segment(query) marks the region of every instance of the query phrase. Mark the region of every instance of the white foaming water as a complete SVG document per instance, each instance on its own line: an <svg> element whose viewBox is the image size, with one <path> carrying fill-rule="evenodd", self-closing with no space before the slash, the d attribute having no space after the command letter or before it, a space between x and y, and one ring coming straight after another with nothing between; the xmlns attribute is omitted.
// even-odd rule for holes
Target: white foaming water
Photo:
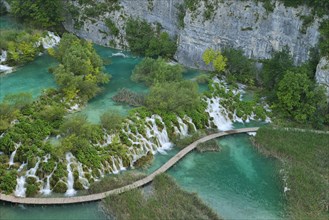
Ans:
<svg viewBox="0 0 329 220"><path fill-rule="evenodd" d="M68 112L74 112L79 110L80 108L78 104L76 104L72 106L68 109Z"/></svg>
<svg viewBox="0 0 329 220"><path fill-rule="evenodd" d="M27 164L28 163L23 162L23 165L22 163L17 171L18 173L22 171Z"/></svg>
<svg viewBox="0 0 329 220"><path fill-rule="evenodd" d="M220 98L218 97L213 97L211 98L207 98L206 101L208 105L205 111L209 114L210 118L216 127L220 130L224 131L229 130L233 128L233 124L231 120L229 119L228 114L225 108L223 108L220 104Z"/></svg>
<svg viewBox="0 0 329 220"><path fill-rule="evenodd" d="M112 140L114 135L110 135L105 133L104 136L104 141L105 139L104 143L99 143L95 144L95 146L104 147L105 147L112 143Z"/></svg>
<svg viewBox="0 0 329 220"><path fill-rule="evenodd" d="M183 136L187 136L188 134L188 125L186 125L180 117L177 117L177 120L179 125L180 135Z"/></svg>
<svg viewBox="0 0 329 220"><path fill-rule="evenodd" d="M10 166L14 165L14 158L16 154L17 150L21 145L21 141L20 143L16 144L18 143L13 144L15 145L15 149L12 153L10 157L9 163L9 167Z"/></svg>
<svg viewBox="0 0 329 220"><path fill-rule="evenodd" d="M24 197L26 196L26 192L25 183L26 177L24 176L20 176L22 177L17 178L17 183L16 187L15 192L14 191L15 196L20 197Z"/></svg>
<svg viewBox="0 0 329 220"><path fill-rule="evenodd" d="M248 135L252 136L256 136L257 133L255 132L247 132Z"/></svg>
<svg viewBox="0 0 329 220"><path fill-rule="evenodd" d="M51 174L46 177L46 183L42 189L41 188L40 193L44 194L45 195L50 195L52 191L50 188L50 179L57 168L57 162L56 164L53 171L52 170Z"/></svg>
<svg viewBox="0 0 329 220"><path fill-rule="evenodd" d="M119 166L120 171L125 171L126 169L127 168L123 166L123 162L121 158L120 157L118 158Z"/></svg>
<svg viewBox="0 0 329 220"><path fill-rule="evenodd" d="M197 132L197 129L195 125L192 120L192 118L191 118L186 115L184 116L184 120L185 120L192 125L192 126L195 132L196 130Z"/></svg>
<svg viewBox="0 0 329 220"><path fill-rule="evenodd" d="M37 157L38 160L34 167L29 170L26 172L26 176L29 176L34 177L38 179L40 179L34 175L36 174L38 168L41 161L39 157Z"/></svg>
<svg viewBox="0 0 329 220"><path fill-rule="evenodd" d="M119 170L118 170L114 160L116 159L112 156L111 155L112 163L112 171L113 169L112 173L114 174L118 174L119 172Z"/></svg>
<svg viewBox="0 0 329 220"><path fill-rule="evenodd" d="M0 58L0 63L5 62L7 59L7 51L3 50L2 51Z"/></svg>
<svg viewBox="0 0 329 220"><path fill-rule="evenodd" d="M116 52L118 53L112 53L112 57L120 56L121 57L125 58L130 57L121 52Z"/></svg>
<svg viewBox="0 0 329 220"><path fill-rule="evenodd" d="M52 155L48 154L42 157L44 158L43 162L47 163L48 161L51 157L51 156Z"/></svg>
<svg viewBox="0 0 329 220"><path fill-rule="evenodd" d="M66 153L67 166L68 177L67 175L67 190L65 194L67 196L74 196L76 193L73 186L74 186L74 180L73 173L71 167L72 162L72 158L74 158L74 157L71 152L67 152L69 153Z"/></svg>
<svg viewBox="0 0 329 220"><path fill-rule="evenodd" d="M158 142L158 146L157 151L161 153L165 153L166 150L170 150L173 145L170 141L167 132L166 127L160 116L156 115L152 115L151 118L146 118L146 123L147 121L150 127L147 127L147 133L151 133L151 129L154 133L154 138L155 136ZM161 123L163 127L162 131L159 131L158 127L156 124L156 118Z"/></svg>
<svg viewBox="0 0 329 220"><path fill-rule="evenodd" d="M90 184L87 178L85 178L85 174L83 170L82 163L78 162L78 166L77 167L79 175L79 181L85 189L88 189L90 185Z"/></svg>
<svg viewBox="0 0 329 220"><path fill-rule="evenodd" d="M6 65L2 65L1 63L0 68L0 73L8 73L12 72L14 68Z"/></svg>
<svg viewBox="0 0 329 220"><path fill-rule="evenodd" d="M55 46L60 42L61 38L53 33L53 32L48 31L48 32L47 36L41 39L41 43L42 43L44 49L46 49L51 48Z"/></svg>

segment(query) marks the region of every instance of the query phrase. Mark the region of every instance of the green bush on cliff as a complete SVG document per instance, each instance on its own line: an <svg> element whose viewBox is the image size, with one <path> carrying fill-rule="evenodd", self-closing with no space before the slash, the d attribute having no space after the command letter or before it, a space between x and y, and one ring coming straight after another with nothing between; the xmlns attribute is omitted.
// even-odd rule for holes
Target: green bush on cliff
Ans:
<svg viewBox="0 0 329 220"><path fill-rule="evenodd" d="M24 22L29 23L38 27L43 28L47 28L57 26L59 26L64 19L64 12L63 1L59 0L10 0L11 9L11 13L16 17Z"/></svg>
<svg viewBox="0 0 329 220"><path fill-rule="evenodd" d="M146 56L152 57L156 57L160 56L165 58L169 58L173 57L173 56L176 51L176 43L170 39L169 35L165 32L161 32L159 27L155 30L147 21L143 20L128 18L126 25L126 36L129 46L130 50L134 53Z"/></svg>

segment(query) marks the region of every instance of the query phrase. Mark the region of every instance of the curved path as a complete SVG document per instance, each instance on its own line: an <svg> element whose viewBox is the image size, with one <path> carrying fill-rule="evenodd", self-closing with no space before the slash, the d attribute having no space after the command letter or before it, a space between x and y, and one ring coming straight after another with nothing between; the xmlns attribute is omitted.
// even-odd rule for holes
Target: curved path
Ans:
<svg viewBox="0 0 329 220"><path fill-rule="evenodd" d="M12 195L8 195L0 194L0 200L13 203L26 204L38 204L42 205L61 204L67 204L87 202L100 200L108 196L108 195L117 194L133 189L137 188L149 183L153 180L156 175L163 173L174 165L187 154L196 148L199 143L202 143L218 137L234 134L250 132L256 132L258 129L258 127L251 128L245 128L239 129L220 132L209 135L202 138L194 142L186 147L180 151L173 157L157 170L148 176L131 184L115 189L106 192L95 194L88 195L84 196L68 197L60 198L26 198L16 197Z"/></svg>

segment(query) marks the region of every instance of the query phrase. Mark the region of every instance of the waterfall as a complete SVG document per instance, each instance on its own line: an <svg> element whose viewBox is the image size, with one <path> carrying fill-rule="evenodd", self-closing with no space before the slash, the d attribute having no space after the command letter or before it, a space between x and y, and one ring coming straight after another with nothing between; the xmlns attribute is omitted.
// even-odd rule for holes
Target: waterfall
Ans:
<svg viewBox="0 0 329 220"><path fill-rule="evenodd" d="M79 181L82 185L85 188L83 189L88 189L90 185L90 184L87 178L85 178L85 175L83 170L82 163L78 162L78 166L77 167L79 175Z"/></svg>
<svg viewBox="0 0 329 220"><path fill-rule="evenodd" d="M36 176L35 175L36 173L38 168L41 161L39 157L37 157L38 160L34 167L29 170L26 172L26 176L29 176L34 177L38 179L40 179Z"/></svg>
<svg viewBox="0 0 329 220"><path fill-rule="evenodd" d="M177 120L179 125L180 135L183 136L187 136L188 134L188 127L183 121L180 117L177 117Z"/></svg>
<svg viewBox="0 0 329 220"><path fill-rule="evenodd" d="M14 194L15 196L20 197L24 197L27 195L25 194L26 192L25 184L26 178L25 176L20 176L22 177L17 178L17 183L16 188Z"/></svg>
<svg viewBox="0 0 329 220"><path fill-rule="evenodd" d="M155 136L157 140L159 145L157 149L157 151L161 153L165 153L165 150L167 150L171 149L172 145L172 144L169 139L167 132L166 127L160 116L156 115L152 115L151 118L146 118L146 123L147 121L150 127L147 127L148 132L151 133L149 129L153 130L154 134L154 138ZM156 119L158 119L162 125L163 127L162 131L160 132L157 125L156 124Z"/></svg>
<svg viewBox="0 0 329 220"><path fill-rule="evenodd" d="M118 159L119 163L119 167L120 171L124 171L127 169L123 166L123 162L121 158L119 157Z"/></svg>
<svg viewBox="0 0 329 220"><path fill-rule="evenodd" d="M68 177L67 178L67 188L68 188L65 194L67 196L72 196L76 194L76 192L73 187L74 185L74 180L73 173L71 167L72 161L71 161L74 156L73 156L71 152L67 152L69 153L66 153L67 166Z"/></svg>
<svg viewBox="0 0 329 220"><path fill-rule="evenodd" d="M21 145L21 141L20 143L16 144L18 143L13 144L15 145L15 149L12 153L10 157L9 163L9 167L10 166L14 165L14 158L16 154L17 150Z"/></svg>
<svg viewBox="0 0 329 220"><path fill-rule="evenodd" d="M43 162L47 163L48 161L51 157L51 155L49 154L46 155L42 158L44 158Z"/></svg>
<svg viewBox="0 0 329 220"><path fill-rule="evenodd" d="M0 73L5 72L5 73L9 73L12 72L13 69L14 68L6 65L2 65L1 63L5 62L7 59L7 51L4 50L3 49L0 57Z"/></svg>
<svg viewBox="0 0 329 220"><path fill-rule="evenodd" d="M104 134L104 139L106 141L102 144L98 142L99 143L95 144L95 146L104 147L105 147L112 143L112 140L114 135Z"/></svg>
<svg viewBox="0 0 329 220"><path fill-rule="evenodd" d="M195 132L196 130L197 132L197 129L191 118L186 115L185 115L183 119L187 121L187 122L191 124Z"/></svg>
<svg viewBox="0 0 329 220"><path fill-rule="evenodd" d="M206 99L207 105L206 111L209 115L210 119L218 129L223 131L232 129L233 128L233 124L231 120L229 119L228 115L227 110L220 105L220 98L218 97L211 97L213 98L208 98Z"/></svg>
<svg viewBox="0 0 329 220"><path fill-rule="evenodd" d="M18 173L22 171L23 169L27 164L28 163L23 162L23 165L22 163L17 171Z"/></svg>
<svg viewBox="0 0 329 220"><path fill-rule="evenodd" d="M57 168L57 162L56 164L53 171L46 177L47 180L45 185L42 190L40 190L41 193L45 195L50 195L52 191L50 188L50 179Z"/></svg>
<svg viewBox="0 0 329 220"><path fill-rule="evenodd" d="M112 167L113 165L112 169L112 173L114 174L118 174L119 172L117 168L115 163L114 158L115 157L111 156L112 162Z"/></svg>
<svg viewBox="0 0 329 220"><path fill-rule="evenodd" d="M48 31L48 32L47 36L41 39L41 43L42 43L44 49L46 49L51 48L55 46L60 42L61 38L58 36L57 36L52 32Z"/></svg>
<svg viewBox="0 0 329 220"><path fill-rule="evenodd" d="M0 58L0 63L5 62L7 59L7 51L3 50L2 51Z"/></svg>

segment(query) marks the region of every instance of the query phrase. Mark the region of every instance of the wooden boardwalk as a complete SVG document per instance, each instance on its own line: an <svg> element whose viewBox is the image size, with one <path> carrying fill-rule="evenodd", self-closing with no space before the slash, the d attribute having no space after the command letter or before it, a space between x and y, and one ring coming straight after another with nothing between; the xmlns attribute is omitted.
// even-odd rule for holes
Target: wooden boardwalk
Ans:
<svg viewBox="0 0 329 220"><path fill-rule="evenodd" d="M8 195L0 194L0 200L13 203L24 204L50 205L55 204L68 204L88 202L100 200L108 196L108 195L117 194L133 189L140 187L151 182L154 178L157 175L165 172L174 165L187 154L196 148L199 143L205 142L210 140L216 138L232 134L244 133L249 132L256 132L258 129L258 127L251 128L245 128L215 133L204 137L194 142L186 147L180 151L173 157L157 170L148 176L131 184L115 189L105 192L101 193L82 196L71 197L57 198L26 198L16 197L12 195Z"/></svg>

